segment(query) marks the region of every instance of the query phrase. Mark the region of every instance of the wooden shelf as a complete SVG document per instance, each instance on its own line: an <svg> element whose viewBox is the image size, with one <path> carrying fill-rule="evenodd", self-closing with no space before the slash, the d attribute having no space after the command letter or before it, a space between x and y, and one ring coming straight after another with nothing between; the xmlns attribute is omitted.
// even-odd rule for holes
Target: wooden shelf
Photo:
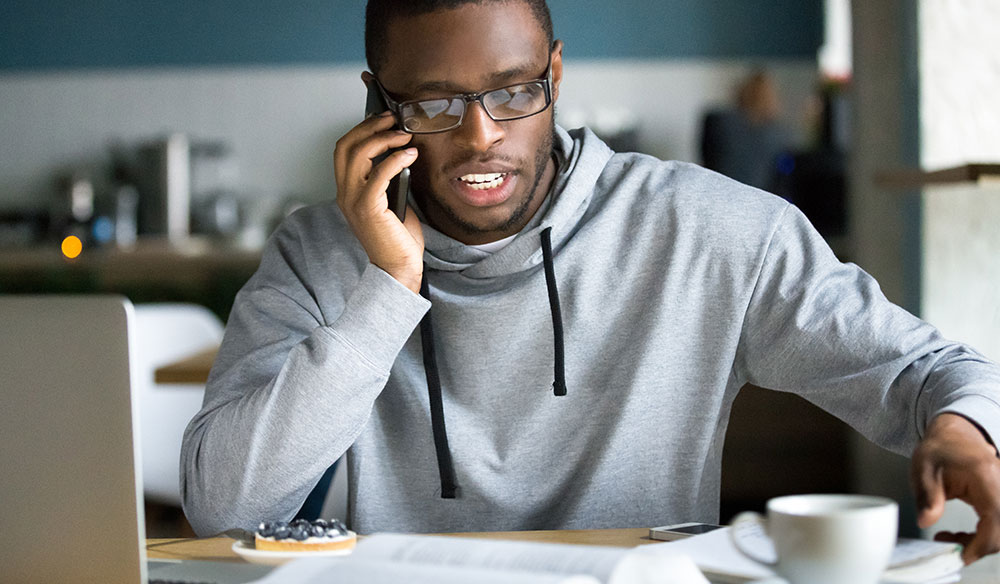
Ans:
<svg viewBox="0 0 1000 584"><path fill-rule="evenodd" d="M948 183L969 182L977 182L985 180L1000 180L1000 164L992 163L973 163L957 167L931 171L916 169L905 169L888 171L877 173L875 177L876 185L883 188L900 190L918 188L929 185Z"/></svg>

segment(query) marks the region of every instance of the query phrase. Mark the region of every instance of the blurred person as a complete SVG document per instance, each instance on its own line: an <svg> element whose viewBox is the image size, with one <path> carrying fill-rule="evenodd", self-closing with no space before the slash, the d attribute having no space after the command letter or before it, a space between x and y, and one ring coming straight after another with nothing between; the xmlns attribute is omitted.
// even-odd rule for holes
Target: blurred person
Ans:
<svg viewBox="0 0 1000 584"><path fill-rule="evenodd" d="M734 107L709 111L702 120L701 155L703 165L738 181L771 192L776 192L780 158L789 154L794 145L792 131L780 121L781 107L779 95L772 76L764 70L752 72L737 88Z"/></svg>

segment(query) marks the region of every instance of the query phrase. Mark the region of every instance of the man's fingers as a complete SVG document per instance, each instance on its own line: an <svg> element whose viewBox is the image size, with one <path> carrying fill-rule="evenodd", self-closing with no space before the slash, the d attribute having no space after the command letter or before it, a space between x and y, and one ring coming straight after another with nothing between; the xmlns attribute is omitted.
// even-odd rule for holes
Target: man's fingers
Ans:
<svg viewBox="0 0 1000 584"><path fill-rule="evenodd" d="M336 169L338 173L338 191L345 191L345 200L349 201L354 197L359 197L364 189L367 182L371 180L375 166L372 160L392 149L404 147L412 139L411 135L399 132L387 131L370 137L366 140L351 147L352 151L347 154L342 166Z"/></svg>
<svg viewBox="0 0 1000 584"><path fill-rule="evenodd" d="M371 171L371 161L393 149L403 148L412 140L412 135L402 132L392 131L381 133L357 145L351 162L354 166L348 169L349 172L355 172L359 176L366 177Z"/></svg>
<svg viewBox="0 0 1000 584"><path fill-rule="evenodd" d="M395 122L391 116L377 115L369 118L360 123L345 134L337 141L334 153L335 169L339 183L346 175L350 161L358 155L360 146L380 132L386 132L392 128Z"/></svg>
<svg viewBox="0 0 1000 584"><path fill-rule="evenodd" d="M937 533L933 536L934 541L953 543L961 544L964 547L968 545L975 535L974 533L941 531Z"/></svg>
<svg viewBox="0 0 1000 584"><path fill-rule="evenodd" d="M971 563L987 555L1000 551L1000 534L996 523L991 519L981 518L977 525L977 532L964 544L963 557L963 561L967 564Z"/></svg>
<svg viewBox="0 0 1000 584"><path fill-rule="evenodd" d="M933 464L925 457L915 457L913 463L912 478L918 514L918 525L922 528L928 528L939 520L944 512L946 497L941 468Z"/></svg>
<svg viewBox="0 0 1000 584"><path fill-rule="evenodd" d="M364 190L366 197L385 196L390 180L400 173L404 168L408 167L416 160L418 153L416 148L411 147L393 153L373 168L368 180L368 188Z"/></svg>

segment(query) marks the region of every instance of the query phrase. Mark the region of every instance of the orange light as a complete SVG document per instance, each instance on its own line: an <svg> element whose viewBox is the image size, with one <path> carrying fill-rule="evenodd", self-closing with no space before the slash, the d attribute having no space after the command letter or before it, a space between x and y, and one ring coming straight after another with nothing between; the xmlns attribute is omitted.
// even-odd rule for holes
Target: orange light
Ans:
<svg viewBox="0 0 1000 584"><path fill-rule="evenodd" d="M68 236L62 241L61 248L62 253L69 259L73 259L79 256L82 251L83 247L81 240L75 236Z"/></svg>

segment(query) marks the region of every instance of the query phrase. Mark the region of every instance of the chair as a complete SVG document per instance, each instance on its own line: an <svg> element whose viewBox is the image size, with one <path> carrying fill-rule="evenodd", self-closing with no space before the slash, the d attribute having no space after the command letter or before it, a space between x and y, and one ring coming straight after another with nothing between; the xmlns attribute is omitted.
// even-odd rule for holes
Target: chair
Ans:
<svg viewBox="0 0 1000 584"><path fill-rule="evenodd" d="M179 466L182 436L187 424L202 406L204 391L203 384L157 384L154 380L154 373L157 368L218 344L222 339L224 324L214 313L199 305L174 303L135 304L135 333L132 337L135 378L138 385L139 417L144 493L146 501L180 507Z"/></svg>

